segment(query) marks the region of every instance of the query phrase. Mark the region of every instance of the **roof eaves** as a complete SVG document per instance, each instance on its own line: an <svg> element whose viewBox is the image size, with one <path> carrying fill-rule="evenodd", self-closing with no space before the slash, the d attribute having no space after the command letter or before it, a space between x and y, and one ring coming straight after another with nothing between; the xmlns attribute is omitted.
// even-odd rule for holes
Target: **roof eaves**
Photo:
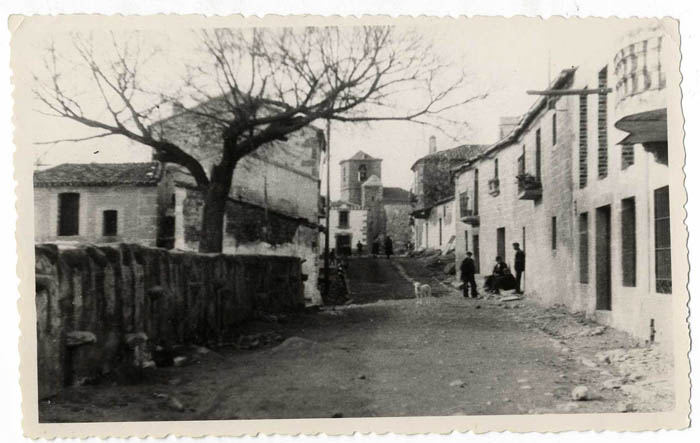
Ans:
<svg viewBox="0 0 700 443"><path fill-rule="evenodd" d="M472 163L482 159L487 158L494 152L512 144L516 142L522 133L526 131L528 127L539 114L546 105L548 97L544 96L539 98L521 118L519 124L508 134L502 139L492 145L469 162ZM573 76L577 68L571 68L562 70L557 78L551 85L550 89L561 89ZM460 168L471 165L461 165L457 168Z"/></svg>

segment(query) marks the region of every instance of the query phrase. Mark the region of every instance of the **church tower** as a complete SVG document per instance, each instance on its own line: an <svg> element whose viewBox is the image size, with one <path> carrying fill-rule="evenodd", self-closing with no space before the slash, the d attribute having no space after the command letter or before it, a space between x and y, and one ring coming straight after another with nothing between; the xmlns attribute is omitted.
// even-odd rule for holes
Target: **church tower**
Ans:
<svg viewBox="0 0 700 443"><path fill-rule="evenodd" d="M371 156L362 151L359 151L350 158L340 162L341 170L341 200L358 205L362 205L362 184L366 182L370 177L375 176L381 181L381 164L382 160Z"/></svg>

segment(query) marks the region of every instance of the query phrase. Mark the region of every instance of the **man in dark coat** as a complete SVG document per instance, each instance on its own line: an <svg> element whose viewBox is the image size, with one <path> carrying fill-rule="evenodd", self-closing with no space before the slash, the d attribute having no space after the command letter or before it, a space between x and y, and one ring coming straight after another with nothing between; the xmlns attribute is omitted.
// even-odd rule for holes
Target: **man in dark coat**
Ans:
<svg viewBox="0 0 700 443"><path fill-rule="evenodd" d="M393 255L393 242L390 236L387 235L384 242L384 248L387 259L390 259L391 255Z"/></svg>
<svg viewBox="0 0 700 443"><path fill-rule="evenodd" d="M516 278L516 294L522 294L521 283L522 275L525 269L525 253L520 248L520 244L516 242L512 244L515 251L514 264L514 269L516 273L515 280Z"/></svg>
<svg viewBox="0 0 700 443"><path fill-rule="evenodd" d="M463 282L463 295L466 299L468 296L468 287L471 286L471 298L477 298L479 294L477 288L474 276L475 274L475 263L472 257L472 253L467 251L466 257L463 261L460 268L461 274L461 278Z"/></svg>

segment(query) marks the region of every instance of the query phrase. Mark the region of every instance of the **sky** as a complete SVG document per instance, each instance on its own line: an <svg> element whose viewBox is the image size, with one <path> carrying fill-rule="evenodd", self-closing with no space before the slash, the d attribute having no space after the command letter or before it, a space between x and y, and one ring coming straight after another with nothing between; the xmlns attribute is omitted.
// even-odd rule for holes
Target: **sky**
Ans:
<svg viewBox="0 0 700 443"><path fill-rule="evenodd" d="M480 94L487 93L487 97L460 108L458 117L468 123L470 129L455 141L435 129L407 122L333 123L331 138L331 199L339 198L340 171L339 162L360 150L383 160L382 179L384 186L394 186L409 189L412 182L411 164L428 153L428 140L431 135L436 135L438 151L462 144L490 144L497 141L499 119L504 116L521 116L537 98L524 92L529 89L543 89L560 71L616 52L620 36L642 23L633 19L552 19L520 18L516 19L473 18L463 20L446 19L417 27L417 31L432 42L437 55L457 68L464 69L469 75L469 93ZM73 142L33 146L38 163L43 167L68 162L114 162L149 161L151 150L117 136L77 143ZM165 83L177 80L171 68L195 50L192 32L161 30L150 32L148 38L163 50L154 57L163 57L162 70L150 73L151 77ZM40 130L35 132L34 142L83 137L93 133L76 123L40 115L41 104L36 102L31 119ZM34 65L25 67L30 71L41 69L39 62L48 38L58 43L57 47L68 42L68 34L47 32L37 35L30 46L38 55L22 59L33 60ZM96 92L85 88L81 99L98 103ZM324 122L317 122L316 126L325 128Z"/></svg>

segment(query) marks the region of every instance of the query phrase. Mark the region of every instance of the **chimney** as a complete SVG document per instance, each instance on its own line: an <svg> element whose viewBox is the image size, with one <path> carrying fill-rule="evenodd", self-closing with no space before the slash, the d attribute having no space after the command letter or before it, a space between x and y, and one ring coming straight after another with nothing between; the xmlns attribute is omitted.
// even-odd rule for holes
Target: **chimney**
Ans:
<svg viewBox="0 0 700 443"><path fill-rule="evenodd" d="M502 139L510 133L518 124L520 120L520 117L501 117L499 125L499 139Z"/></svg>
<svg viewBox="0 0 700 443"><path fill-rule="evenodd" d="M429 139L429 154L433 154L437 151L436 142L436 138L433 134Z"/></svg>

